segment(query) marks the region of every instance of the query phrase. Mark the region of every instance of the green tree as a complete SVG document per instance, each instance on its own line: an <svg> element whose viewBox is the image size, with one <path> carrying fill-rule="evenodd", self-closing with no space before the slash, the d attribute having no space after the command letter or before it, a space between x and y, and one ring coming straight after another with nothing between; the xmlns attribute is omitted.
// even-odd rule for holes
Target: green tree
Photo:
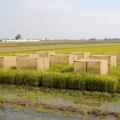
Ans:
<svg viewBox="0 0 120 120"><path fill-rule="evenodd" d="M21 34L17 34L15 37L16 41L17 40L22 38L22 35Z"/></svg>

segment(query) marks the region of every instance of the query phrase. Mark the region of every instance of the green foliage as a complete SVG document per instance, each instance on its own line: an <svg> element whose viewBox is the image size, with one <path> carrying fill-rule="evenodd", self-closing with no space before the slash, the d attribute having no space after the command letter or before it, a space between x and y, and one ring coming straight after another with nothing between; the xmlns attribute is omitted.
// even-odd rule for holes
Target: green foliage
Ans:
<svg viewBox="0 0 120 120"><path fill-rule="evenodd" d="M63 64L51 64L50 66L50 70L48 71L54 72L52 71L56 72L65 73L69 72L73 72L73 67L71 65Z"/></svg>
<svg viewBox="0 0 120 120"><path fill-rule="evenodd" d="M93 74L77 73L63 73L65 74L58 72L48 72L44 73L35 71L28 71L10 70L0 70L0 83L14 84L17 85L31 86L42 87L54 88L63 89L70 89L83 90L92 91L109 92L120 92L119 89L120 91L118 84L120 83L118 79L117 78L106 75L107 76Z"/></svg>
<svg viewBox="0 0 120 120"><path fill-rule="evenodd" d="M68 41L70 40L66 41L62 41L63 40L59 41L48 41L32 42L27 42L19 43L20 42L15 43L17 42L13 43L15 42L10 43L4 42L6 43L2 42L0 44L0 53L1 57L3 55L9 56L10 55L22 54L27 53L31 53L35 51L57 51L59 53L65 53L78 51L79 53L80 51L83 52L88 51L95 54L107 52L110 53L119 53L120 49L120 41Z"/></svg>
<svg viewBox="0 0 120 120"><path fill-rule="evenodd" d="M92 74L78 73L73 73L73 69L71 66L67 65L50 65L50 69L49 71L45 73L41 73L36 71L28 71L8 70L0 70L0 83L14 84L19 85L43 87L55 88L64 89L72 89L83 90L92 91L111 92L120 92L120 65L117 66L117 68L110 68L109 73L110 74L105 76L103 75ZM120 45L119 41L43 41L36 43L37 42L19 43L0 43L0 55L14 55L22 53L31 53L35 51L55 51L58 53L66 53L74 51L80 51L84 52L85 51L90 52L95 54L102 53L119 53L120 49Z"/></svg>

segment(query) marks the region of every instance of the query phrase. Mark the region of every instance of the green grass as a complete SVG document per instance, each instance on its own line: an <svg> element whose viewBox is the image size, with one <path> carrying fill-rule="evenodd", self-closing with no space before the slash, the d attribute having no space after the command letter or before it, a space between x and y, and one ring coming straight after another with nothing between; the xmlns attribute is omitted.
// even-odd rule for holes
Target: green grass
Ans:
<svg viewBox="0 0 120 120"><path fill-rule="evenodd" d="M119 87L120 82L118 78L108 75L103 76L103 75L92 74L80 73L74 73L70 72L66 73L54 72L43 72L43 73L35 71L27 71L9 70L0 70L0 83L3 84L7 83L8 84L22 85L27 86L44 87L52 88L63 89L70 89L83 90L92 91L109 92L120 92L120 85Z"/></svg>
<svg viewBox="0 0 120 120"><path fill-rule="evenodd" d="M11 105L20 108L23 112L25 108L29 108L34 109L39 111L43 110L43 112L62 112L55 109L54 111L55 106L66 106L66 104L69 104L68 108L70 105L71 107L70 109L74 108L78 108L82 111L85 111L85 113L88 111L95 110L93 109L98 110L105 111L106 113L106 107L104 108L101 107L106 105L110 106L116 104L118 104L119 106L120 100L120 94L112 93L111 93L91 92L74 90L68 90L64 89L62 90L56 89L42 88L26 87L22 86L6 85L0 85L0 101L2 101L0 104L0 105L4 103L6 104L4 105ZM54 106L50 111L47 107L47 109L42 106L36 106L39 104L43 104L43 102L45 106L47 105ZM68 112L68 110L67 110L62 113L64 113ZM35 107L31 106L35 104ZM114 110L112 111L116 112L118 111ZM69 114L71 114L70 112ZM7 101L9 102L6 102ZM23 104L20 104L21 103ZM28 105L25 105L26 104ZM22 105L24 106L21 106Z"/></svg>
<svg viewBox="0 0 120 120"><path fill-rule="evenodd" d="M108 75L104 75L80 73L74 73L72 67L68 65L51 65L49 71L42 73L35 71L27 71L7 70L0 70L0 83L14 84L19 85L31 86L44 87L54 88L65 89L72 89L83 90L91 91L112 92L120 92L120 65L119 65L115 68L110 68L109 73ZM66 53L74 51L87 51L92 53L93 54L103 53L107 52L112 53L119 53L120 51L120 45L119 41L43 41L45 42L41 42L15 43L0 43L0 55L14 55L22 53L31 53L35 51L55 51L58 53Z"/></svg>
<svg viewBox="0 0 120 120"><path fill-rule="evenodd" d="M38 101L38 97L42 99L39 100L43 100L43 101L48 99L63 98L66 100L70 100L71 101L75 104L77 104L77 105L82 103L83 101L85 105L86 104L90 104L89 103L93 104L97 103L98 104L102 104L110 102L115 103L120 103L120 94L116 94L96 92L81 91L71 90L67 90L65 89L61 90L57 89L41 88L25 87L21 86L7 85L0 85L0 98L4 98L8 99L8 98L10 94L15 95L14 97L20 98L19 97L23 98L27 98L33 101ZM12 98L10 99L15 99L13 98Z"/></svg>
<svg viewBox="0 0 120 120"><path fill-rule="evenodd" d="M110 52L115 53L115 52L119 53L120 51L120 41L46 41L42 42L31 42L15 43L0 43L0 53L1 57L3 55L13 55L25 53L31 53L35 51L52 51L54 50L59 53L65 53L75 51L88 51L92 53L98 54L99 53Z"/></svg>

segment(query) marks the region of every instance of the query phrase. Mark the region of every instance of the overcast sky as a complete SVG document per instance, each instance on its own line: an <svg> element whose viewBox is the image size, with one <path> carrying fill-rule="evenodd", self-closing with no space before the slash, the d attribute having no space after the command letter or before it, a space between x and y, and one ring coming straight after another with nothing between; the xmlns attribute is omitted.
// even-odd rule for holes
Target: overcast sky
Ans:
<svg viewBox="0 0 120 120"><path fill-rule="evenodd" d="M0 38L14 38L15 34L21 33L24 38L48 38L52 39L57 38L66 38L70 39L89 38L99 38L110 37L114 38L119 37L120 39L120 0L0 0Z"/></svg>

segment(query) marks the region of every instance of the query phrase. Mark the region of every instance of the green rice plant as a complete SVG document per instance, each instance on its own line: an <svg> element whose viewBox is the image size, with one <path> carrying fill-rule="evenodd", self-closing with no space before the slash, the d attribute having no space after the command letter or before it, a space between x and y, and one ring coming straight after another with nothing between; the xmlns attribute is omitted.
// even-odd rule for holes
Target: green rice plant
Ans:
<svg viewBox="0 0 120 120"><path fill-rule="evenodd" d="M67 72L65 73L69 72L73 72L73 67L71 65L63 64L50 64L50 70L48 71L53 72L54 71L55 72L59 72L64 73Z"/></svg>
<svg viewBox="0 0 120 120"><path fill-rule="evenodd" d="M35 71L22 71L16 70L18 71L14 70L0 70L0 82L3 83L13 84L20 85L28 85L37 86L38 84L38 79L37 78L39 77L35 77L38 75L33 72Z"/></svg>
<svg viewBox="0 0 120 120"><path fill-rule="evenodd" d="M88 74L83 73L79 74L73 74L69 75L69 76L68 80L69 78L68 86L69 90L70 88L72 89L76 89L83 90L94 91L109 92L113 92L117 91L117 87L118 81L116 78L113 78L109 76L104 76L98 75Z"/></svg>
<svg viewBox="0 0 120 120"><path fill-rule="evenodd" d="M110 77L112 74L115 78L116 76L118 80L117 88L118 86L118 91L120 91L120 66L119 64L116 68L114 67L109 69L109 73Z"/></svg>
<svg viewBox="0 0 120 120"><path fill-rule="evenodd" d="M86 73L75 73L73 72L73 68L69 65L50 65L50 70L47 72L43 72L19 70L0 70L0 81L1 85L3 83L28 86L46 87L50 88L67 89L85 90L90 91L112 92L120 92L120 63L117 64L119 65L115 68L110 68L109 70L109 74L107 75L90 74ZM22 53L31 53L34 51L48 51L53 50L57 52L57 53L61 53L78 52L83 52L88 51L92 53L92 54L105 53L105 52L110 53L119 53L120 49L120 45L119 41L46 41L42 42L42 41L38 43L28 43L30 42L24 43L0 43L0 55L14 55ZM27 50L26 48L27 45Z"/></svg>
<svg viewBox="0 0 120 120"><path fill-rule="evenodd" d="M65 83L66 78L65 80L65 75L63 75L60 73L46 73L45 75L44 73L43 82L43 87L56 88L65 88L65 85L66 81Z"/></svg>
<svg viewBox="0 0 120 120"><path fill-rule="evenodd" d="M86 73L69 73L51 72L40 72L34 71L10 70L0 70L0 83L3 84L3 83L19 85L29 86L44 87L53 88L64 89L83 90L92 91L109 92L120 92L119 86L118 84L120 83L118 78L113 76L107 75L88 74Z"/></svg>

